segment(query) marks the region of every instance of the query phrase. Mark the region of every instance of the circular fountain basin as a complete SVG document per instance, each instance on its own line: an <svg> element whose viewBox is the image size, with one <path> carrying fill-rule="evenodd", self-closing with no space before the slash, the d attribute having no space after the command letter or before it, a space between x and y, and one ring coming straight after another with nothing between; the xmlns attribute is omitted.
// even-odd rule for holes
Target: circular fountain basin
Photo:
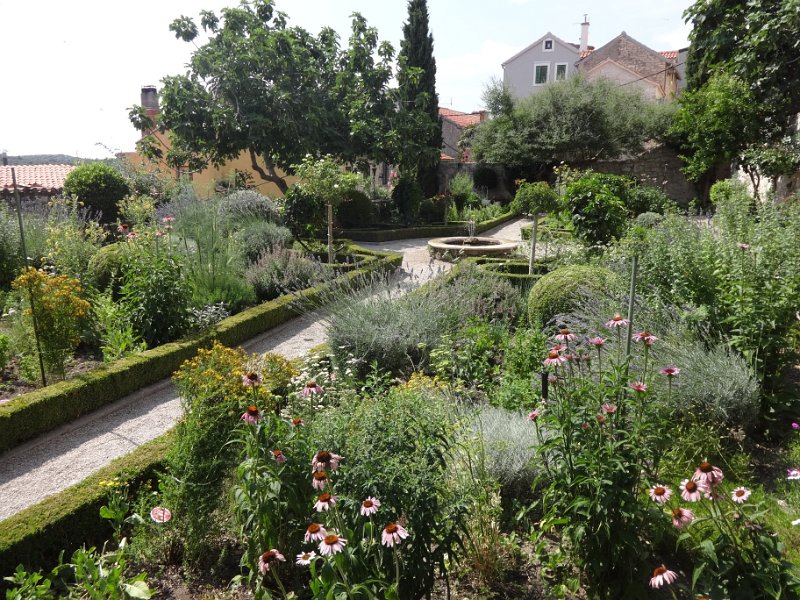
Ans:
<svg viewBox="0 0 800 600"><path fill-rule="evenodd" d="M483 237L453 236L455 237L434 238L428 242L429 249L436 255L442 255L446 253L453 255L476 256L506 256L515 250L520 243L511 240Z"/></svg>

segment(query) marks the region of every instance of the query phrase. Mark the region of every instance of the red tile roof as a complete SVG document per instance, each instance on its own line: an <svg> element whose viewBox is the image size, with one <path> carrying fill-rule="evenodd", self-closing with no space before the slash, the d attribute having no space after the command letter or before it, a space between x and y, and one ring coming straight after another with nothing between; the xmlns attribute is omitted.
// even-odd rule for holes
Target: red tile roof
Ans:
<svg viewBox="0 0 800 600"><path fill-rule="evenodd" d="M466 113L446 108L439 108L439 115L442 117L447 119L457 125L458 127L463 128L481 122L481 113L478 111L470 113Z"/></svg>
<svg viewBox="0 0 800 600"><path fill-rule="evenodd" d="M440 107L439 108L439 115L442 116L450 116L463 115L467 113L465 113L451 109Z"/></svg>
<svg viewBox="0 0 800 600"><path fill-rule="evenodd" d="M76 168L72 165L59 165L44 164L40 165L0 166L0 190L13 190L12 176L11 169L14 168L18 187L27 190L39 190L52 193L62 190L67 174Z"/></svg>
<svg viewBox="0 0 800 600"><path fill-rule="evenodd" d="M666 58L670 60L674 60L677 59L679 51L677 50L670 50L668 51L660 51L659 53Z"/></svg>

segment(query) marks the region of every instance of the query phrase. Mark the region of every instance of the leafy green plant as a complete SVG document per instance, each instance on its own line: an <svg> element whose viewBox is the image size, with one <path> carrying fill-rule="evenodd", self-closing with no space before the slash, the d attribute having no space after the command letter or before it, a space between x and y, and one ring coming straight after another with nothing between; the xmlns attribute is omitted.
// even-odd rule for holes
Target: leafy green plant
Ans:
<svg viewBox="0 0 800 600"><path fill-rule="evenodd" d="M416 219L420 204L423 199L422 189L415 179L409 175L401 175L392 192L392 199L400 215L406 224L410 224Z"/></svg>
<svg viewBox="0 0 800 600"><path fill-rule="evenodd" d="M129 187L123 175L112 166L98 162L77 165L66 177L64 183L64 195L69 196L75 196L88 208L100 212L103 222L110 223L117 219L118 209L117 204L130 192Z"/></svg>
<svg viewBox="0 0 800 600"><path fill-rule="evenodd" d="M10 286L11 281L16 277L19 268L22 262L20 257L21 253L19 241L19 229L15 219L14 219L5 202L0 203L0 290L7 290Z"/></svg>
<svg viewBox="0 0 800 600"><path fill-rule="evenodd" d="M238 190L222 198L218 209L221 215L237 223L246 224L256 221L265 221L278 224L282 221L278 205L275 201L253 190Z"/></svg>
<svg viewBox="0 0 800 600"><path fill-rule="evenodd" d="M127 314L125 305L117 303L109 292L95 294L92 300L92 314L95 330L97 331L104 362L109 362L146 349L146 344L141 341L136 334Z"/></svg>
<svg viewBox="0 0 800 600"><path fill-rule="evenodd" d="M518 184L517 190L510 208L519 214L534 215L555 211L558 207L558 195L547 182L542 181L532 182L521 180Z"/></svg>
<svg viewBox="0 0 800 600"><path fill-rule="evenodd" d="M633 185L628 190L626 200L626 206L633 216L638 216L644 213L663 213L668 208L674 204L667 194L660 189L656 187L644 185Z"/></svg>
<svg viewBox="0 0 800 600"><path fill-rule="evenodd" d="M235 234L236 241L245 257L247 263L255 263L263 252L270 252L280 248L286 248L291 246L293 239L291 231L287 228L265 221L257 221L250 224Z"/></svg>
<svg viewBox="0 0 800 600"><path fill-rule="evenodd" d="M45 253L44 260L58 272L83 281L87 273L89 263L100 248L106 236L102 228L80 204L76 197L54 198L50 203L47 218L47 235L44 249Z"/></svg>
<svg viewBox="0 0 800 600"><path fill-rule="evenodd" d="M350 228L369 227L373 223L375 215L375 210L372 201L367 194L359 191L352 191L349 195L347 199L337 205L335 212L335 216L340 226L344 228Z"/></svg>
<svg viewBox="0 0 800 600"><path fill-rule="evenodd" d="M556 269L540 278L531 289L528 298L528 313L529 323L535 327L548 323L559 314L567 313L578 305L582 293L602 293L612 288L617 282L614 273L608 270L587 265L572 265Z"/></svg>
<svg viewBox="0 0 800 600"><path fill-rule="evenodd" d="M262 301L274 299L281 295L313 286L330 278L332 273L326 270L319 261L288 249L278 247L272 250L264 250L255 262L248 267L245 273L245 279L254 290L257 300Z"/></svg>
<svg viewBox="0 0 800 600"><path fill-rule="evenodd" d="M570 213L576 236L591 246L607 244L620 237L624 232L628 217L627 200L630 181L627 177L594 173L590 173L567 185L562 201L564 208Z"/></svg>

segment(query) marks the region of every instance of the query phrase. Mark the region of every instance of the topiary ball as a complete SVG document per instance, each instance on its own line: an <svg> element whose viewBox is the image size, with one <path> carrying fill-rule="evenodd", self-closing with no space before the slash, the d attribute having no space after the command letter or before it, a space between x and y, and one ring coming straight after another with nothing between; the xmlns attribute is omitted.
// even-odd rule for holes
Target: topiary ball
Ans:
<svg viewBox="0 0 800 600"><path fill-rule="evenodd" d="M560 314L568 313L577 307L582 298L582 292L604 292L610 289L616 282L616 274L604 268L586 265L572 265L559 268L541 277L533 286L528 296L528 314L529 322L534 326L544 325Z"/></svg>

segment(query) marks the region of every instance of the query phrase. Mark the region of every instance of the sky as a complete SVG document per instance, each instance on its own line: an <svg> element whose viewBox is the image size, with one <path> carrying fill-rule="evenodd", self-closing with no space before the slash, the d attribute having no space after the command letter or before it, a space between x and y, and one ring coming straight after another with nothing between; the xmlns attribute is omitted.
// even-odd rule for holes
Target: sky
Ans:
<svg viewBox="0 0 800 600"><path fill-rule="evenodd" d="M169 22L183 14L197 19L201 10L215 10L236 5L239 0L71 0L0 0L0 59L2 78L0 93L0 150L12 155L63 153L84 158L104 158L120 151L132 151L139 136L127 119L127 109L138 102L142 85L159 85L162 77L183 73L194 46L176 39L168 29ZM565 41L577 43L585 13L590 21L589 44L600 47L622 31L657 51L685 48L690 29L681 16L692 0L427 0L437 68L437 88L440 106L468 112L482 108L481 94L492 78L502 78L501 63L549 31ZM360 12L379 32L380 39L389 41L398 51L407 14L407 0L275 0L276 8L288 14L289 23L316 33L325 25L335 28L346 46L352 12Z"/></svg>

